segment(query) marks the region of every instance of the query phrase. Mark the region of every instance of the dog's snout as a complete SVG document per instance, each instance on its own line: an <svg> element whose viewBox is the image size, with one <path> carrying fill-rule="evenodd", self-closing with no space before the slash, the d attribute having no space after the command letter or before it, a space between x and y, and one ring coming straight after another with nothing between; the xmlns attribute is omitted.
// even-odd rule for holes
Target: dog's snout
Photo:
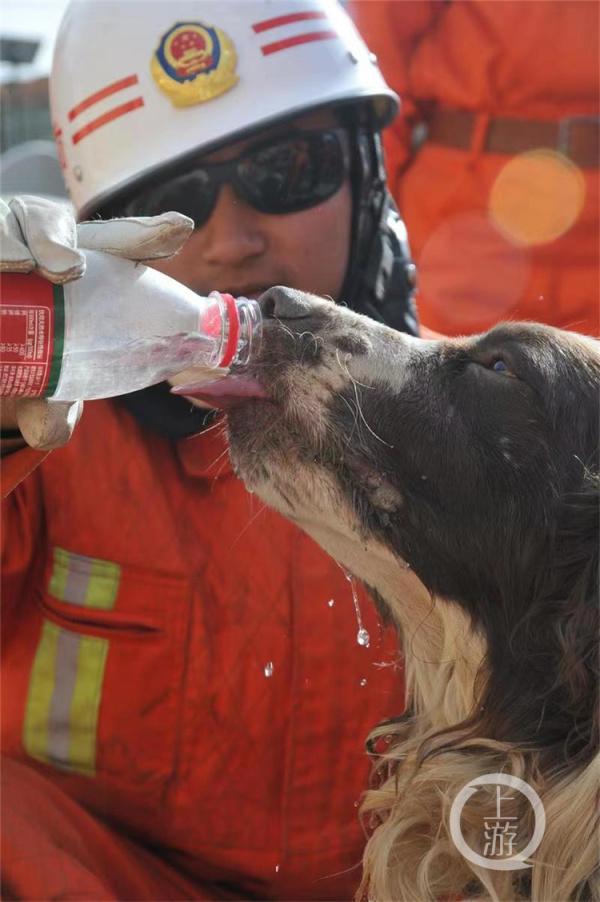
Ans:
<svg viewBox="0 0 600 902"><path fill-rule="evenodd" d="M294 289L283 286L274 286L262 294L259 301L263 316L281 319L300 319L313 315L319 301L312 296Z"/></svg>

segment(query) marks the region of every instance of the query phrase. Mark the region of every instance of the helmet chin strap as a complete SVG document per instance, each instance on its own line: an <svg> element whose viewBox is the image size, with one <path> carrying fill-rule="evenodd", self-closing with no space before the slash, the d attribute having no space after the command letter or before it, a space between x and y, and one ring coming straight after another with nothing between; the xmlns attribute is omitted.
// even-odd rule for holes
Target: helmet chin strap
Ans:
<svg viewBox="0 0 600 902"><path fill-rule="evenodd" d="M418 323L414 301L415 279L415 267L412 261L405 228L387 188L381 139L373 125L363 125L352 120L348 127L352 159L351 176L353 203L353 216L349 262L340 297L351 308L401 331L417 335Z"/></svg>

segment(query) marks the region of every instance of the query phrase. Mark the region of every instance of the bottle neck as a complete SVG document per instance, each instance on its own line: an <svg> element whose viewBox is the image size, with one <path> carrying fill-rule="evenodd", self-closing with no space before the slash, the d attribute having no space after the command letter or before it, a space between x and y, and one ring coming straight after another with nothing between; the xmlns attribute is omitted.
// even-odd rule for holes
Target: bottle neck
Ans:
<svg viewBox="0 0 600 902"><path fill-rule="evenodd" d="M224 327L222 335L222 344L220 358L217 364L219 368L226 369L231 366L244 367L258 354L262 332L262 313L257 301L243 297L235 298L230 294L213 292L210 297L218 297Z"/></svg>
<svg viewBox="0 0 600 902"><path fill-rule="evenodd" d="M236 353L232 362L237 366L246 366L256 358L260 350L263 321L261 308L256 300L241 297L236 300L236 310L239 320L239 333Z"/></svg>

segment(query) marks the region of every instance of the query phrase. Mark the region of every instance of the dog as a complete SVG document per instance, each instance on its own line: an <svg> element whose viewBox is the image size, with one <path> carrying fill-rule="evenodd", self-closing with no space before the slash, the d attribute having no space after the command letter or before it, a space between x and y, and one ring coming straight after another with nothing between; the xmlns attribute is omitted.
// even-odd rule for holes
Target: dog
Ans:
<svg viewBox="0 0 600 902"><path fill-rule="evenodd" d="M600 346L594 339L536 324L503 324L480 336L432 342L407 336L323 299L277 286L263 295L264 335L261 355L248 372L213 388L212 400L227 396L230 446L233 466L252 492L300 526L365 585L384 616L396 623L407 663L407 710L400 718L375 728L367 744L374 759L373 783L361 809L371 834L364 854L364 876L357 897L378 902L454 898L564 900L598 898L598 583ZM526 781L541 799L546 821L542 842L520 869L494 869L474 863L460 852L451 831L451 805L463 787L478 776L505 773ZM496 812L496 787L482 785L463 808L460 824L465 844L484 854L484 822ZM523 833L521 850L535 829L535 810L525 795L504 789L502 814Z"/></svg>

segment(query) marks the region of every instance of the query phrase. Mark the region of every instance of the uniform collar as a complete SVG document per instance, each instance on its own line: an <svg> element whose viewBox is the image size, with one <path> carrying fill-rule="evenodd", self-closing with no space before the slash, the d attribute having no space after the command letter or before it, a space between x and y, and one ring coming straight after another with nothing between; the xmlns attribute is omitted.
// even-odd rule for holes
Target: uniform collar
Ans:
<svg viewBox="0 0 600 902"><path fill-rule="evenodd" d="M116 402L132 415L144 430L172 440L183 439L201 432L212 418L212 412L195 407L183 397L172 395L168 383L163 382L117 398Z"/></svg>
<svg viewBox="0 0 600 902"><path fill-rule="evenodd" d="M170 386L165 382L116 398L117 403L128 411L145 431L173 442L180 461L187 475L196 478L214 479L230 475L232 471L228 453L223 415L201 409L192 405L184 398L170 394Z"/></svg>
<svg viewBox="0 0 600 902"><path fill-rule="evenodd" d="M229 456L226 432L226 425L223 414L218 414L215 420L201 433L181 440L176 443L177 455L187 475L194 478L200 478L209 480L218 479L231 475L232 467Z"/></svg>

